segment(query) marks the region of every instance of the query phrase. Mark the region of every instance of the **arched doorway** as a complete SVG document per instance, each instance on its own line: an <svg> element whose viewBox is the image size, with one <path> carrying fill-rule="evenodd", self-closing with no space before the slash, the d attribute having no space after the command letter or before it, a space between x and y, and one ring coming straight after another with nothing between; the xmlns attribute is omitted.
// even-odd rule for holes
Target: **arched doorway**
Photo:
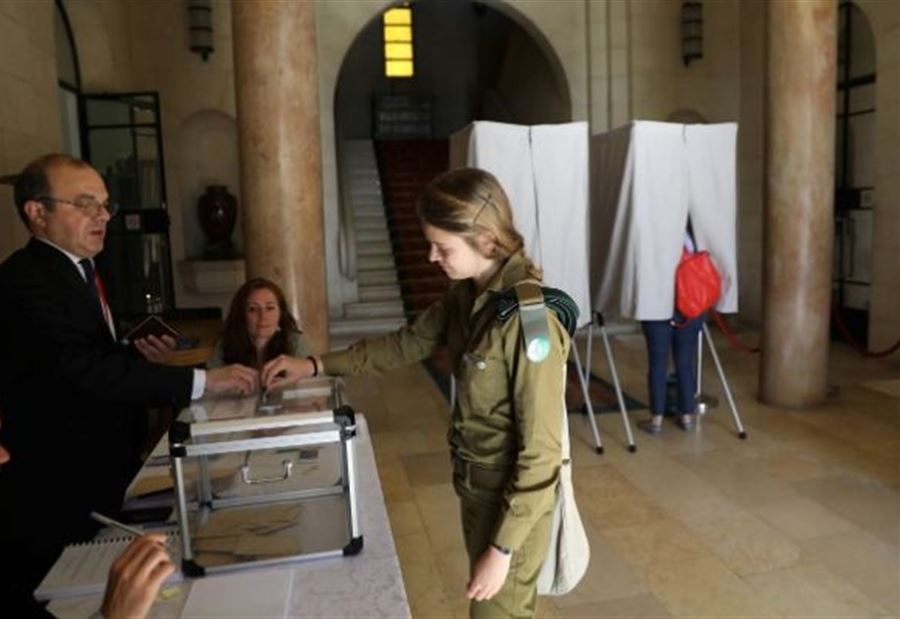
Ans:
<svg viewBox="0 0 900 619"><path fill-rule="evenodd" d="M835 180L836 184L835 207L835 241L833 271L833 299L839 310L839 317L859 341L867 342L872 278L874 192L876 165L875 159L877 135L876 124L876 63L875 40L869 21L861 9L852 2L842 2L839 11L839 27Z"/></svg>
<svg viewBox="0 0 900 619"><path fill-rule="evenodd" d="M337 139L367 139L379 131L372 117L377 115L378 98L389 95L408 96L431 101L430 135L442 139L475 119L524 124L566 122L572 119L571 96L561 64L548 43L534 26L510 7L477 3L449 2L441 0L420 0L412 3L415 75L409 79L385 77L382 16L380 12L359 32L343 59L335 91L334 108Z"/></svg>
<svg viewBox="0 0 900 619"><path fill-rule="evenodd" d="M81 148L79 126L79 97L81 89L81 77L76 46L68 16L61 0L56 0L54 14L54 32L60 106L61 135L61 151L76 157L81 157Z"/></svg>
<svg viewBox="0 0 900 619"><path fill-rule="evenodd" d="M412 164L441 157L434 150L448 151L447 137L477 119L522 124L567 122L573 118L572 97L563 66L554 47L529 18L507 3L451 2L440 0L421 0L410 3L373 6L362 21L358 4L352 16L342 15L342 22L350 20L362 25L350 42L334 75L333 124L337 200L339 211L336 217L326 212L326 234L330 216L338 229L336 255L329 257L329 299L333 323L363 311L360 302L391 299L391 289L379 278L378 290L363 290L363 278L358 276L357 267L366 260L371 264L376 254L389 263L391 258L380 253L389 240L373 241L369 229L360 235L356 229L352 180L379 172L349 171L348 160L358 160L358 146L350 142L364 140L386 140L399 137L444 140L443 145L432 146L426 155L412 157ZM415 69L413 78L393 79L385 76L385 62L383 13L394 5L411 7ZM325 153L326 197L328 193L328 152ZM393 114L392 122L379 124L379 119ZM323 135L332 134L325 119ZM403 117L417 120L403 127ZM344 311L336 312L337 297ZM364 248L358 247L363 241L370 244Z"/></svg>

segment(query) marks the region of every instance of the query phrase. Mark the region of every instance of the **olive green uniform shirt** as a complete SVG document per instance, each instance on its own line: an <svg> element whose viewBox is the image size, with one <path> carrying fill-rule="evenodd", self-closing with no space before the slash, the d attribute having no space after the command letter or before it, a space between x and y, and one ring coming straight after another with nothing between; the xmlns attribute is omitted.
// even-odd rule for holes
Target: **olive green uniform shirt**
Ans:
<svg viewBox="0 0 900 619"><path fill-rule="evenodd" d="M518 252L504 263L481 294L476 295L473 280L455 281L442 300L431 306L412 324L394 333L357 342L347 350L330 353L322 357L325 372L336 375L378 373L429 357L437 346L446 345L450 351L458 387L458 395L448 438L454 456L473 466L509 472L509 479L501 500L501 511L493 542L517 550L539 517L552 509L561 458L560 434L562 425L565 367L570 341L567 333L552 311L548 311L551 351L546 359L538 363L530 362L526 355L519 312L503 323L493 318L480 341L470 342L472 329L483 322L472 320L493 294L503 291L528 278L526 259Z"/></svg>

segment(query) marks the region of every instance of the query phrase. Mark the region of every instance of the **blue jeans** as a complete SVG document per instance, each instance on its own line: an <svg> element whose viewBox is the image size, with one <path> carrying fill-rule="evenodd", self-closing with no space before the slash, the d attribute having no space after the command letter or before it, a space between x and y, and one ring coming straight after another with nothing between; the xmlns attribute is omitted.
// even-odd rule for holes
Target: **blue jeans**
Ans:
<svg viewBox="0 0 900 619"><path fill-rule="evenodd" d="M705 320L705 314L691 320L682 327L673 326L669 320L640 321L647 344L648 356L648 384L651 414L655 416L663 414L665 410L669 353L671 349L674 362L677 387L678 413L683 414L693 414L696 410L696 354L699 332ZM674 320L681 324L684 320L678 315Z"/></svg>

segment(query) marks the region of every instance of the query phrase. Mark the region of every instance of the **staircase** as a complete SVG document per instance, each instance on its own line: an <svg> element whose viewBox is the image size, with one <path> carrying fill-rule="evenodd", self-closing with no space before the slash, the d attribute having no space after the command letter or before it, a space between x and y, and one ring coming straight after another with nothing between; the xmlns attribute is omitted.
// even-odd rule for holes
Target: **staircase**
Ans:
<svg viewBox="0 0 900 619"><path fill-rule="evenodd" d="M428 262L428 246L416 210L416 201L424 187L437 175L447 170L449 163L449 146L447 140L423 140L385 140L377 142L385 204L394 252L394 256L406 314L411 320L444 294L449 284L449 280L440 268Z"/></svg>
<svg viewBox="0 0 900 619"><path fill-rule="evenodd" d="M396 272L374 150L372 142L367 140L344 141L341 147L343 170L348 179L348 196L351 203L357 261L358 301L344 304L343 318L330 320L330 348L341 348L361 338L392 331L406 324L401 291Z"/></svg>

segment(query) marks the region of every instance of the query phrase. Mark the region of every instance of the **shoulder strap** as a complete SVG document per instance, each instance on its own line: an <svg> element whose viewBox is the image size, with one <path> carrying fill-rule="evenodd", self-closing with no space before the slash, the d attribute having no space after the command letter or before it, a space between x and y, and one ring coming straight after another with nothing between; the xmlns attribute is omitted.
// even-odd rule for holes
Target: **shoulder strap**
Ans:
<svg viewBox="0 0 900 619"><path fill-rule="evenodd" d="M541 288L536 282L525 281L519 283L514 287L522 324L522 330L525 346L526 354L529 360L535 363L541 362L549 355L550 345L549 326L543 292Z"/></svg>
<svg viewBox="0 0 900 619"><path fill-rule="evenodd" d="M501 292L494 294L474 318L469 343L469 349L479 341L490 324L495 320L505 322L517 312L522 313L523 331L527 352L529 342L541 337L538 330L533 333L530 341L526 323L534 319L534 325L539 329L538 318L543 321L544 336L549 353L549 327L546 320L546 308L552 310L569 334L573 335L577 327L578 308L574 301L562 290L541 286L538 280L524 280L514 286ZM535 317L527 320L526 315ZM522 312L521 307L527 308Z"/></svg>

